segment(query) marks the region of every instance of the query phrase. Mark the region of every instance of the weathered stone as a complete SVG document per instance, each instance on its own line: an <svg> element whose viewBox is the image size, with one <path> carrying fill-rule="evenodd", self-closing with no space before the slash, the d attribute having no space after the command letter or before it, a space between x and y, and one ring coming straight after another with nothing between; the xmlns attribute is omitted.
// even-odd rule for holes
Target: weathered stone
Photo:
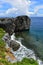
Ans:
<svg viewBox="0 0 43 65"><path fill-rule="evenodd" d="M16 32L20 31L23 31L31 29L30 28L30 18L27 16L19 16L15 18L15 22L14 22L16 26L15 28L15 32L18 31Z"/></svg>
<svg viewBox="0 0 43 65"><path fill-rule="evenodd" d="M13 32L14 34L15 27L15 23L14 25L11 18L9 19L8 17L6 20L6 18L2 21L1 19L0 24L0 28L2 28L8 33L9 33L10 36Z"/></svg>
<svg viewBox="0 0 43 65"><path fill-rule="evenodd" d="M2 28L8 33L11 35L12 34L15 32L19 32L27 30L31 29L30 28L30 18L27 16L19 16L15 18L4 18L0 19L0 28Z"/></svg>
<svg viewBox="0 0 43 65"><path fill-rule="evenodd" d="M9 46L15 51L19 49L20 48L20 44L13 40L12 41L11 39L10 44Z"/></svg>

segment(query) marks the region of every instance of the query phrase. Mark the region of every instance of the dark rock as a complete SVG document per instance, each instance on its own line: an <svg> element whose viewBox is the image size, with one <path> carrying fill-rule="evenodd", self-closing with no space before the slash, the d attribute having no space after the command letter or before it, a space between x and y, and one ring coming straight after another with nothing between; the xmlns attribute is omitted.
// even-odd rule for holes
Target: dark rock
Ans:
<svg viewBox="0 0 43 65"><path fill-rule="evenodd" d="M19 16L15 18L15 22L14 22L16 26L15 28L15 32L18 31L16 32L20 31L18 32L22 31L29 30L30 26L30 18L27 16Z"/></svg>
<svg viewBox="0 0 43 65"><path fill-rule="evenodd" d="M20 48L20 44L13 40L12 41L11 39L10 44L9 46L15 51L16 51Z"/></svg>
<svg viewBox="0 0 43 65"><path fill-rule="evenodd" d="M6 44L10 47L15 51L19 49L20 48L20 44L18 42L17 43L15 39L13 40L11 40L11 36L10 38L9 34L6 33L3 37L2 39L6 42Z"/></svg>
<svg viewBox="0 0 43 65"><path fill-rule="evenodd" d="M8 17L7 19L5 18L2 22L2 19L0 19L0 28L2 28L8 33L9 33L10 36L13 32L14 34L15 27L15 23L14 25L11 18L9 19Z"/></svg>
<svg viewBox="0 0 43 65"><path fill-rule="evenodd" d="M0 28L2 28L8 33L11 35L12 34L15 32L19 32L27 30L31 29L30 28L30 18L27 16L19 16L15 18L4 18L0 19Z"/></svg>

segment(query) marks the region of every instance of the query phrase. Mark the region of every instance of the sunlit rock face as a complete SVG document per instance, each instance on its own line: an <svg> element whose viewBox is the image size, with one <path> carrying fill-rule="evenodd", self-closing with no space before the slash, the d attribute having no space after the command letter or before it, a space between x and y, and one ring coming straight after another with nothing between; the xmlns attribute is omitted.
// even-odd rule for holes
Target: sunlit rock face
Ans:
<svg viewBox="0 0 43 65"><path fill-rule="evenodd" d="M15 18L4 18L0 19L0 28L2 28L8 33L11 35L12 34L15 32L19 32L27 30L31 29L30 28L30 18L27 16L19 16Z"/></svg>

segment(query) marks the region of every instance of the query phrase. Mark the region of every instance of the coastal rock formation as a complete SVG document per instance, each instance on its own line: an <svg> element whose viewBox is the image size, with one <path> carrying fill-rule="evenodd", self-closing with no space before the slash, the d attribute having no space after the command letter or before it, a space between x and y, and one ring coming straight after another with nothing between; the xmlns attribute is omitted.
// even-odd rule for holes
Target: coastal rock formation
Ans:
<svg viewBox="0 0 43 65"><path fill-rule="evenodd" d="M9 47L13 49L13 51L17 51L20 47L20 44L14 40L11 40L11 38L7 32L5 35L5 37L4 35L2 39L6 42Z"/></svg>
<svg viewBox="0 0 43 65"><path fill-rule="evenodd" d="M2 28L8 33L11 35L12 34L15 32L19 32L27 30L31 29L30 28L30 18L27 16L19 16L15 18L1 18L0 21L0 28Z"/></svg>
<svg viewBox="0 0 43 65"><path fill-rule="evenodd" d="M22 61L23 58L34 58L32 59L36 60L36 57L34 51L31 50L22 45L22 44L18 39L17 41L15 37L12 41L11 37L9 41L9 37L7 33L6 33L3 38L3 39L6 43L6 47L5 45L6 51L6 59L12 63L20 61ZM7 38L7 42L6 40ZM11 34L11 36L12 36L12 35Z"/></svg>
<svg viewBox="0 0 43 65"><path fill-rule="evenodd" d="M14 22L16 26L15 29L15 31L20 31L29 30L30 26L30 18L27 16L19 16L15 18L15 22Z"/></svg>
<svg viewBox="0 0 43 65"><path fill-rule="evenodd" d="M8 33L11 35L14 31L15 29L15 23L14 25L11 18L3 18L5 19L0 19L0 28L2 28Z"/></svg>
<svg viewBox="0 0 43 65"><path fill-rule="evenodd" d="M20 44L15 41L11 40L10 43L9 47L10 47L15 51L16 51L20 48Z"/></svg>

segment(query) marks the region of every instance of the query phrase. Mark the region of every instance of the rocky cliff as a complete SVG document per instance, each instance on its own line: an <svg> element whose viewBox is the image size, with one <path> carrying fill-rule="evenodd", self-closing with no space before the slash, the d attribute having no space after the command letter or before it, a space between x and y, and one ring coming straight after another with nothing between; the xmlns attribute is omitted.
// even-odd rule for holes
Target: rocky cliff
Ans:
<svg viewBox="0 0 43 65"><path fill-rule="evenodd" d="M0 28L3 28L6 32L10 34L10 35L15 32L19 32L27 30L31 29L30 28L30 18L27 16L19 16L15 18L0 18Z"/></svg>

